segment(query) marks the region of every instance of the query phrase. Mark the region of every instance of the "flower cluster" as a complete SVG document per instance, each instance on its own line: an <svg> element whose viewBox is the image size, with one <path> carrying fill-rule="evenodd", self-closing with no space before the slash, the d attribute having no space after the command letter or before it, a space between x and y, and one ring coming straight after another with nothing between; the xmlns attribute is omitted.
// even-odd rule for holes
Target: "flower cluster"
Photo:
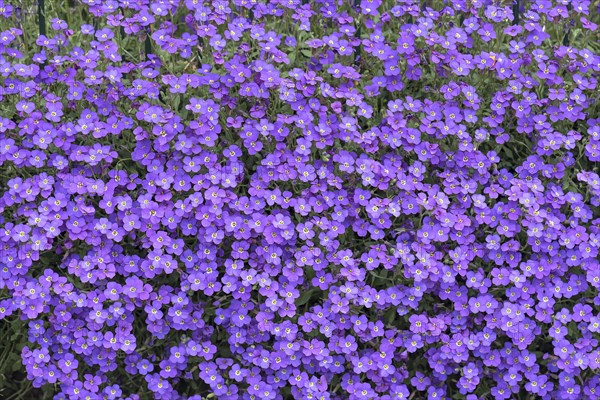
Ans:
<svg viewBox="0 0 600 400"><path fill-rule="evenodd" d="M32 33L36 15L0 0L0 324L26 320L28 343L21 350L22 363L33 386L49 388L56 399L409 399L491 398L600 399L600 132L598 10L589 0L484 1L300 0L86 0L66 3L64 14L48 8L48 33Z"/></svg>

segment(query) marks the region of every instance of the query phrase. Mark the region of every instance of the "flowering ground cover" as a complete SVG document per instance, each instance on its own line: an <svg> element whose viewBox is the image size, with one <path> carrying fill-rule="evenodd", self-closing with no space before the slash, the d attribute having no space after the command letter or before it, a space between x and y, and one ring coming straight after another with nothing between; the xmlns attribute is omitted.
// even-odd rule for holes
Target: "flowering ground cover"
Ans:
<svg viewBox="0 0 600 400"><path fill-rule="evenodd" d="M7 399L509 399L600 399L600 68L599 1L579 0L486 1L340 0L65 0L0 0L0 398Z"/></svg>

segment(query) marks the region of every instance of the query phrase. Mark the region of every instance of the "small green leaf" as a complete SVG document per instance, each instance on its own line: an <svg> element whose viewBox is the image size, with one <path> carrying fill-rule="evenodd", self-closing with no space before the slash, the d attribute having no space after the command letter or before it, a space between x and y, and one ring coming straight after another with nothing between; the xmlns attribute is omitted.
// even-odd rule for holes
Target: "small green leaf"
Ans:
<svg viewBox="0 0 600 400"><path fill-rule="evenodd" d="M393 324L397 314L396 309L392 308L385 313L384 318L385 322L388 324Z"/></svg>
<svg viewBox="0 0 600 400"><path fill-rule="evenodd" d="M312 51L309 49L302 49L301 52L305 57L310 58L312 57Z"/></svg>
<svg viewBox="0 0 600 400"><path fill-rule="evenodd" d="M318 289L317 288L313 288L313 289L307 291L301 294L299 298L296 301L296 306L301 306L308 303L312 296L316 293Z"/></svg>

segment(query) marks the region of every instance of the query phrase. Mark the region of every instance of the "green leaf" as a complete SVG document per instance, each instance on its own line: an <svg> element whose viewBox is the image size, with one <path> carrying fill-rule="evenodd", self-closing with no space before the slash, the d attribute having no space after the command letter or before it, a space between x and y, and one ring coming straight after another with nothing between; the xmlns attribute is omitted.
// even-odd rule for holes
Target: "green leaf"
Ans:
<svg viewBox="0 0 600 400"><path fill-rule="evenodd" d="M312 51L309 49L302 49L301 52L305 57L310 58L312 57Z"/></svg>
<svg viewBox="0 0 600 400"><path fill-rule="evenodd" d="M384 319L386 323L392 325L397 315L396 309L395 308L391 308L385 313L384 318Z"/></svg>
<svg viewBox="0 0 600 400"><path fill-rule="evenodd" d="M512 151L505 147L503 149L506 154L509 158L513 158L513 156L514 156Z"/></svg>
<svg viewBox="0 0 600 400"><path fill-rule="evenodd" d="M300 296L296 301L296 307L301 306L308 303L309 301L312 297L319 289L317 288L313 288L301 294Z"/></svg>

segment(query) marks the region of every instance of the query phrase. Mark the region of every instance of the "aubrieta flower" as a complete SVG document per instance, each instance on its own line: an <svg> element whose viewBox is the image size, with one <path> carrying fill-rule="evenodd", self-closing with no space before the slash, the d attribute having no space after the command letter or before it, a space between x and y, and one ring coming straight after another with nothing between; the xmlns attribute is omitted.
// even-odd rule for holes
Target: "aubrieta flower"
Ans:
<svg viewBox="0 0 600 400"><path fill-rule="evenodd" d="M348 4L342 2L152 1L87 0L70 8L69 24L47 6L49 33L31 33L33 24L26 11L0 0L0 184L0 321L28 320L21 356L28 380L59 398L139 399L142 392L153 398L376 399L512 398L516 395L544 398L593 399L599 397L600 335L600 213L600 128L597 77L600 65L593 42L598 14L589 1L555 2L432 2L363 0Z"/></svg>

